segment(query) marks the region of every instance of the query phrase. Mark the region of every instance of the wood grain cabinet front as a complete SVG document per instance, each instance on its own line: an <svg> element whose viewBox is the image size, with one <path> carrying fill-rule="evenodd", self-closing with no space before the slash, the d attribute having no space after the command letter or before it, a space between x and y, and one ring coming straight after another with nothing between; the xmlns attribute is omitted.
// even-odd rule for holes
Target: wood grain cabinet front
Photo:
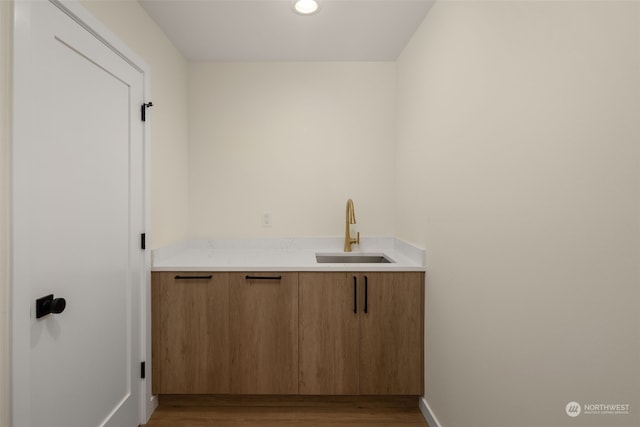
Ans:
<svg viewBox="0 0 640 427"><path fill-rule="evenodd" d="M152 272L152 389L154 394L222 394L229 393L230 380L229 369L229 273Z"/></svg>
<svg viewBox="0 0 640 427"><path fill-rule="evenodd" d="M231 380L230 393L235 394L298 394L298 272L269 273L230 273L230 366Z"/></svg>
<svg viewBox="0 0 640 427"><path fill-rule="evenodd" d="M359 346L359 317L357 311L357 279L350 281L350 274L338 272L317 273L313 272L300 273L299 296L299 337L300 343L299 360L300 368L299 372L300 394L313 395L358 395Z"/></svg>
<svg viewBox="0 0 640 427"><path fill-rule="evenodd" d="M300 272L299 284L300 394L418 395L423 394L423 319L424 273L418 272L332 273Z"/></svg>
<svg viewBox="0 0 640 427"><path fill-rule="evenodd" d="M383 395L421 395L423 391L423 338L424 272L379 272L363 273L329 272L246 273L230 272L202 273L196 272L152 272L152 335L153 393L160 394Z"/></svg>

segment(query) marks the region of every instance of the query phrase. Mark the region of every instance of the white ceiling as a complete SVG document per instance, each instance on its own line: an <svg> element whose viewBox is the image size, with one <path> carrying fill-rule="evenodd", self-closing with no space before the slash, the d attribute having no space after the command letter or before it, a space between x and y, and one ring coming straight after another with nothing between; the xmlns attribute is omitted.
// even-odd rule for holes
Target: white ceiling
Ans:
<svg viewBox="0 0 640 427"><path fill-rule="evenodd" d="M390 61L395 60L426 15L435 0L319 0L321 11L309 16L302 16L293 12L292 0L139 0L140 4L158 24L187 59L195 61Z"/></svg>

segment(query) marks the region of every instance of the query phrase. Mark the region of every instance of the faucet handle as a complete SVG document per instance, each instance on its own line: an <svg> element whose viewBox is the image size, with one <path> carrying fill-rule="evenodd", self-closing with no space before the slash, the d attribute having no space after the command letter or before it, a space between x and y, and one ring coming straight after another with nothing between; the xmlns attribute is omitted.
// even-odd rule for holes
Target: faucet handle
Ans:
<svg viewBox="0 0 640 427"><path fill-rule="evenodd" d="M357 235L355 242L356 244L360 244L360 233L358 230Z"/></svg>

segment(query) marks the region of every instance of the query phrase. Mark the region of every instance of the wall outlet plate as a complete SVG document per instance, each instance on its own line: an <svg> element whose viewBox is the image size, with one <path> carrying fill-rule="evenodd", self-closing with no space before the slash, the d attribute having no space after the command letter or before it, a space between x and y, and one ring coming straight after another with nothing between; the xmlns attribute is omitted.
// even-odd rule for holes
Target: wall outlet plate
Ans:
<svg viewBox="0 0 640 427"><path fill-rule="evenodd" d="M269 212L263 212L262 215L261 220L262 218L262 226L265 227L270 227L272 226L271 217L271 213Z"/></svg>

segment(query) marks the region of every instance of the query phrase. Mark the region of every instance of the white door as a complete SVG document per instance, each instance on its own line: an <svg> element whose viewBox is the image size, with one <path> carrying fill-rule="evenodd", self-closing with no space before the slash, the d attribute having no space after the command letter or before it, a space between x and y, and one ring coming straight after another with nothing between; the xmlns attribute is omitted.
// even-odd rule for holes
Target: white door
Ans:
<svg viewBox="0 0 640 427"><path fill-rule="evenodd" d="M139 240L144 224L144 126L140 119L140 106L144 100L144 75L68 14L59 5L46 1L18 2L17 20L28 17L28 35L16 48L16 131L14 148L13 277L14 303L13 393L14 427L133 427L139 425L141 382L140 297L145 268ZM36 299L50 294L67 301L63 312L36 319Z"/></svg>

